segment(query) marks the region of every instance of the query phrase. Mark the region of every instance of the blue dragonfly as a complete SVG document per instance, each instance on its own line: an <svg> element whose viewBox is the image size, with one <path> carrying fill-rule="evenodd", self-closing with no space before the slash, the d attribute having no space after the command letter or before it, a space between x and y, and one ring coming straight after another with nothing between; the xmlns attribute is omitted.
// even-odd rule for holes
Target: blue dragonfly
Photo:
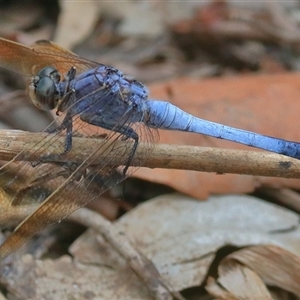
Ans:
<svg viewBox="0 0 300 300"><path fill-rule="evenodd" d="M35 160L23 151L13 160L0 167L0 176L6 176L8 172L15 174L12 180L8 180L1 188L14 196L11 201L13 206L21 203L33 192L45 187L50 192L43 194L39 208L21 222L0 247L0 260L20 247L29 238L42 229L62 219L126 178L133 170L130 166L141 141L147 145L141 164L149 156L158 136L156 129L175 130L202 134L239 143L296 158L300 158L300 143L267 136L200 119L165 101L149 99L146 87L141 83L125 75L117 69L85 59L49 41L38 41L29 47L0 38L0 62L1 66L29 77L28 93L35 106L43 110L56 110L56 115L62 115L45 131L50 134L35 145L31 152L33 157L38 152L44 154L34 163L27 162ZM77 134L88 136L90 127L105 139L100 143L98 138L88 137L93 144L86 159L79 163L58 163L59 158L72 150L73 136ZM109 153L112 148L120 153L125 159L123 165L116 163ZM54 154L56 148L62 149L60 154Z"/></svg>

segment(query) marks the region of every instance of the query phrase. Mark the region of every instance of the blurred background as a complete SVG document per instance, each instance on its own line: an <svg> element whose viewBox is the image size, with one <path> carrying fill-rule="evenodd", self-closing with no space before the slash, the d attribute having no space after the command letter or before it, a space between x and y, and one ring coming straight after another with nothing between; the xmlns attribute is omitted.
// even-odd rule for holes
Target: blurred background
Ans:
<svg viewBox="0 0 300 300"><path fill-rule="evenodd" d="M0 36L27 46L40 39L51 40L83 57L117 68L148 86L150 97L168 101L199 117L232 126L290 140L300 141L299 122L300 74L300 1L167 1L110 1L0 0ZM224 198L223 207L208 201L206 209L199 209L208 213L202 217L210 224L214 222L206 216L214 216L214 212L220 211L229 213L224 219L220 215L218 226L206 228L205 236L210 236L212 231L217 235L216 240L224 235L223 229L233 234L227 240L202 252L203 257L208 253L216 253L217 260L212 259L206 262L202 277L185 282L182 278L176 290L187 289L201 283L201 293L196 297L193 289L184 291L187 299L211 299L203 289L203 281L216 272L216 267L222 257L248 243L265 243L273 241L256 235L267 222L271 222L268 232L279 230L274 224L282 224L296 235L274 243L286 246L291 251L299 253L298 214L300 210L300 179L271 178L238 174L219 174L189 171L150 169L141 168L129 180L101 196L100 201L94 201L88 206L113 222L124 216L139 204L154 197L176 191L199 200L206 200L217 194ZM0 68L0 128L19 129L27 131L42 131L53 119L52 113L40 111L33 106L25 91L27 78ZM57 258L69 253L67 248L87 229L73 221L55 226L42 234L26 247L27 251L39 257L45 256ZM244 146L186 133L160 132L160 143L216 147L238 149L250 149ZM225 197L229 194L250 195L256 200L235 199L245 213L240 231L232 228L233 224L240 224L233 200ZM156 215L159 220L166 221L168 215L164 218L163 211L169 209L162 206L161 211L149 208L147 215ZM10 293L15 283L9 282L3 276L0 281ZM294 299L289 290L285 295L279 292L274 299ZM139 224L131 225L131 231L141 238L144 233L138 231ZM172 237L171 249L175 249L182 242ZM77 251L92 242L77 242ZM262 223L255 219L261 211L265 212ZM198 210L186 201L189 212ZM279 210L265 206L274 203L280 206ZM157 221L157 233L165 224ZM80 254L73 249L72 255L80 260ZM160 252L159 247L150 251L151 255ZM170 228L181 218L176 215ZM253 226L253 232L248 235L244 232ZM177 210L188 215L182 206ZM22 294L22 285L18 285L18 292ZM132 299L132 295L127 298L118 297L114 299ZM185 228L184 221L177 227ZM77 299L95 299L89 296ZM157 220L150 220L151 227ZM125 280L118 278L123 286ZM200 211L195 220L200 219ZM23 273L18 269L20 278ZM167 258L163 257L162 265ZM248 206L254 200L253 206Z"/></svg>
<svg viewBox="0 0 300 300"><path fill-rule="evenodd" d="M97 1L29 1L7 0L0 2L0 36L27 45L39 39L49 39L73 51L79 55L117 68L146 84L165 81L177 77L189 77L198 78L228 76L253 73L271 74L288 71L296 71L300 68L299 57L299 1L176 1L125 1L121 2ZM31 130L42 130L46 125L37 117L18 122L20 116L25 115L17 110L12 111L10 105L23 111L25 104L19 103L21 95L12 93L11 97L16 97L16 101L5 101L1 110L1 120L8 126ZM7 92L22 89L24 85L21 78L1 70L1 96Z"/></svg>

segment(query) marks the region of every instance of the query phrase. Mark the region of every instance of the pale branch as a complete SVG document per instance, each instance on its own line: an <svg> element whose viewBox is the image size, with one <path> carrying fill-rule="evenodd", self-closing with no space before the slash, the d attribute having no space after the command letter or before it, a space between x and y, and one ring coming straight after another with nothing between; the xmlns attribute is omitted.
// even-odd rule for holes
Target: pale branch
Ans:
<svg viewBox="0 0 300 300"><path fill-rule="evenodd" d="M115 225L98 214L87 209L83 208L73 213L69 218L69 220L73 220L80 223L89 228L92 228L102 236L126 261L132 270L145 284L155 299L160 300L177 299L184 300L184 298L172 288L164 281L156 267L152 261L148 259L145 255L136 249L134 244L126 237L126 234Z"/></svg>
<svg viewBox="0 0 300 300"><path fill-rule="evenodd" d="M205 147L173 145L155 144L151 152L149 149L149 144L140 143L131 165L152 168L180 169L207 172L212 172L221 174L228 173L291 178L300 178L300 160L281 155L263 151L257 151L239 150ZM125 165L128 161L128 154L132 146L131 141L118 141L113 146L106 142L105 138L73 137L73 144L72 149L69 153L62 155L58 155L63 153L65 137L63 135L59 137L54 137L54 135L43 133L32 133L14 130L0 130L0 160L4 161L8 161L15 158L15 160L39 161L40 157L47 153L58 154L57 161L62 162L75 162L80 163L85 159L98 147L97 160L105 159L119 165ZM146 160L145 157L146 152L150 153ZM22 155L15 156L22 151Z"/></svg>

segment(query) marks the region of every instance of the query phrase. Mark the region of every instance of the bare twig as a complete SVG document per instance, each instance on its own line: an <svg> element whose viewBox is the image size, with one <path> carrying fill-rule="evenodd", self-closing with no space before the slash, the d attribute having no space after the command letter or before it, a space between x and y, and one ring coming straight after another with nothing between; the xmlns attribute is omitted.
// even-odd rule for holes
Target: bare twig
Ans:
<svg viewBox="0 0 300 300"><path fill-rule="evenodd" d="M292 158L277 154L259 151L251 151L189 146L172 145L156 144L148 159L142 163L144 167L155 168L181 169L207 172L244 174L260 176L266 176L290 178L300 178L300 161ZM38 161L42 155L45 155L45 146L40 148L42 139L50 141L53 136L45 133L32 133L13 130L0 130L0 160L9 161L22 151L22 155L15 160L25 158L27 160ZM74 137L72 150L65 155L58 156L57 161L64 162L81 162L95 149L95 138L90 138ZM106 147L105 152L105 156L107 160L120 165L126 164L128 161L124 155L124 151L119 152L118 149L123 148L121 143L128 143L128 141L119 141L120 144L111 149ZM61 154L64 150L64 136L56 138L56 142L47 144L47 152L54 154ZM145 155L145 153L148 149L146 144L140 143L135 156L132 162L132 166L139 166ZM97 145L105 142L105 139L97 138ZM99 161L104 157L99 156Z"/></svg>
<svg viewBox="0 0 300 300"><path fill-rule="evenodd" d="M136 249L133 246L126 236L124 232L120 232L112 223L105 219L100 215L87 209L82 209L73 213L69 218L74 219L75 221L92 228L102 235L105 240L125 259L130 267L146 285L155 299L160 300L166 300L175 298L176 299L184 300L184 298L177 292L171 290L161 277L154 264L145 256Z"/></svg>

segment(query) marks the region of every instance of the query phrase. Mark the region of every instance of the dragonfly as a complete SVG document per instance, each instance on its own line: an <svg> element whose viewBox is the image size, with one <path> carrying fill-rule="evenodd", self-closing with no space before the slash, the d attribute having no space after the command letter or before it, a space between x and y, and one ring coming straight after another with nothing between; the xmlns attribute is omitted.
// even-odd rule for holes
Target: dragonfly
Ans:
<svg viewBox="0 0 300 300"><path fill-rule="evenodd" d="M263 135L198 118L165 101L148 98L147 88L140 82L125 75L118 69L80 57L50 41L42 40L28 46L0 38L0 66L22 74L29 78L27 88L29 96L36 107L43 110L55 110L58 117L50 127L46 128L47 136L36 143L30 154L19 153L16 158L0 167L0 183L3 190L13 194L12 205L22 204L30 193L42 187L50 192L44 194L38 208L21 222L0 246L0 259L4 258L19 248L32 236L46 227L61 220L93 199L100 196L103 192L122 181L134 171L130 166L138 148L142 142L146 145L140 164L149 156L158 137L157 129L172 130L197 133L231 141L300 159L300 143ZM104 142L99 143L98 139L92 136L88 137L93 143L88 156L80 163L58 163L57 159L71 151L75 135L88 136L90 126L103 136ZM113 148L124 158L124 163L120 164L109 155ZM10 171L15 174L11 180L1 180L1 176L7 175ZM37 159L31 159L38 152L43 154ZM62 149L60 154L54 153L57 148ZM34 160L36 163L27 163Z"/></svg>

